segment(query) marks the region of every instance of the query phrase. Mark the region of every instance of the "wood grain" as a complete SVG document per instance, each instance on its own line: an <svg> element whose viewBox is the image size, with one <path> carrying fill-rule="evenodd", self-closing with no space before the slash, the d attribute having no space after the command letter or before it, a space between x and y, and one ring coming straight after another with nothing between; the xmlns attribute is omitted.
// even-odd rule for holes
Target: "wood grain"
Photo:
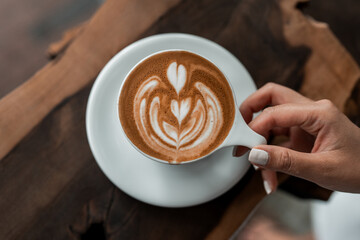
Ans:
<svg viewBox="0 0 360 240"><path fill-rule="evenodd" d="M106 61L129 42L137 38L164 32L180 32L191 33L211 39L230 50L247 67L258 87L270 81L276 82L298 90L303 88L314 72L320 66L324 74L317 76L316 80L327 86L336 82L327 80L327 76L333 74L335 65L313 61L314 67L307 67L312 56L321 56L331 63L337 57L325 54L316 41L318 31L330 31L317 28L304 17L298 17L295 26L305 26L297 31L314 31L296 44L290 40L298 34L287 29L288 19L301 13L296 10L294 0L289 6L286 1L230 0L209 0L195 1L185 0L176 5L175 1L152 2L148 1L122 1L108 0L99 11L82 30L74 34L55 49L54 56L60 53L56 58L23 86L0 101L0 113L4 116L17 110L22 114L0 119L0 141L6 143L8 136L12 143L6 148L0 148L3 155L29 132L16 148L0 161L0 213L0 239L116 239L227 239L246 218L265 195L260 176L252 170L232 189L222 196L208 203L189 208L173 209L154 207L131 198L111 184L96 165L87 143L84 121L87 98L94 78ZM318 193L313 186L289 184L283 187L303 186L302 192L312 191ZM341 50L331 52L341 59L350 54ZM352 74L345 76L350 78L337 78L336 81L352 81ZM12 131L16 123L22 123L19 132ZM22 119L29 114L29 124ZM148 13L138 18L140 12ZM322 95L323 87L317 90ZM323 199L329 196L322 192ZM337 46L332 39L332 47ZM282 181L288 176L282 175ZM335 37L327 32L328 37ZM337 96L329 95L330 99Z"/></svg>
<svg viewBox="0 0 360 240"><path fill-rule="evenodd" d="M341 111L344 111L345 104L360 77L360 69L356 62L330 30L327 24L319 22L311 18L307 18L298 10L295 7L299 0L281 0L280 4L283 13L284 33L288 43L294 46L306 46L312 49L311 55L305 65L305 77L300 92L312 99L317 100L326 98L331 100ZM308 2L308 0L303 0L300 2Z"/></svg>
<svg viewBox="0 0 360 240"><path fill-rule="evenodd" d="M168 0L158 1L144 0L140 1L116 0L110 0L100 8L89 23L87 28L75 39L63 54L62 56L51 62L38 72L29 80L0 100L0 111L2 115L0 119L0 160L35 126L57 105L62 101L77 92L88 84L94 79L105 64L114 54L134 40L153 23L165 12L179 2L179 0Z"/></svg>
<svg viewBox="0 0 360 240"><path fill-rule="evenodd" d="M76 37L78 37L85 28L85 27L87 23L85 22L83 23L78 25L70 29L65 32L60 40L56 42L50 44L47 50L47 54L51 60L55 58L66 50L66 49Z"/></svg>

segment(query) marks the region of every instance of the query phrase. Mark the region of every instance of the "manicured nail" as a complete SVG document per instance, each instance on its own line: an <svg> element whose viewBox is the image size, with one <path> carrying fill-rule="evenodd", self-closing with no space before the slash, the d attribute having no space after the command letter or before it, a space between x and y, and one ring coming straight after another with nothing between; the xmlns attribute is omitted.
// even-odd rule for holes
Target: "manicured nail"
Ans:
<svg viewBox="0 0 360 240"><path fill-rule="evenodd" d="M263 166L267 164L269 157L268 153L266 151L258 149L253 148L250 152L249 157L249 159L248 159L251 163Z"/></svg>
<svg viewBox="0 0 360 240"><path fill-rule="evenodd" d="M272 190L268 181L266 180L263 181L264 188L267 194L269 195L272 191Z"/></svg>
<svg viewBox="0 0 360 240"><path fill-rule="evenodd" d="M259 167L255 165L252 165L254 168L256 172L259 168Z"/></svg>

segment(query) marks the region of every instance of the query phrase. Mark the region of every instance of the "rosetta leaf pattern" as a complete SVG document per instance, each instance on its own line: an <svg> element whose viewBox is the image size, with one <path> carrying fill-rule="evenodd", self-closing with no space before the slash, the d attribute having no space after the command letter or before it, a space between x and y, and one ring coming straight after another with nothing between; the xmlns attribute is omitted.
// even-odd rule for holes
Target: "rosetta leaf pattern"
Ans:
<svg viewBox="0 0 360 240"><path fill-rule="evenodd" d="M149 145L152 149L159 149L176 163L178 156L186 152L190 152L195 148L207 143L206 140L216 136L220 130L223 122L220 103L216 96L209 87L200 82L196 82L192 85L197 92L201 95L201 99L194 99L190 96L186 96L186 91L182 93L188 81L187 71L184 65L173 62L168 67L166 72L167 79L165 80L157 76L152 76L144 81L136 94L134 102L134 117L139 132L145 143ZM174 99L170 99L170 106L162 106L161 96L151 94L158 88L167 89L168 92L175 91L177 97ZM172 114L177 120L177 124L166 120L159 115L163 109L170 109Z"/></svg>

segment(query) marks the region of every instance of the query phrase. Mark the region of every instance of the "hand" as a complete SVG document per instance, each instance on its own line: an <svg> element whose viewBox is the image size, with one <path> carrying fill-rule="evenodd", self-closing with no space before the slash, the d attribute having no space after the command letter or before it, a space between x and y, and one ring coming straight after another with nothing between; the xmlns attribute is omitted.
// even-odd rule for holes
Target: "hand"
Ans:
<svg viewBox="0 0 360 240"><path fill-rule="evenodd" d="M266 192L270 193L276 189L277 185L276 171L282 172L308 180L328 189L340 191L360 193L360 129L355 125L328 100L313 101L288 88L273 83L269 83L247 98L239 108L245 120L254 131L268 138L271 134L275 136L282 135L286 136L290 139L281 146L265 145L257 146L250 151L249 161L256 166L261 168ZM244 147L238 147L236 151L237 157L245 153ZM253 113L257 112L270 105L254 119L252 120Z"/></svg>

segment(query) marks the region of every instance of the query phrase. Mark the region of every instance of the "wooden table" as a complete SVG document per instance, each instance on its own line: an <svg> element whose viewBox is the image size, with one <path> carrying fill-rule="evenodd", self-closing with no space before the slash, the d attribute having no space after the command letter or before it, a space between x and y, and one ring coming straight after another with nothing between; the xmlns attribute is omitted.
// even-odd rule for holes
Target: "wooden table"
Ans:
<svg viewBox="0 0 360 240"><path fill-rule="evenodd" d="M325 24L316 22L308 18L299 10L307 2L303 0L244 0L240 1L226 0L181 1L177 0L108 0L92 18L82 25L67 32L62 40L50 46L49 53L53 60L25 83L0 100L0 213L0 239L226 239L230 237L254 208L265 196L260 175L251 169L237 185L224 195L208 203L194 207L178 209L159 208L134 200L111 184L98 167L91 153L87 142L85 128L85 109L91 85L101 69L114 54L135 40L158 33L171 32L182 32L194 34L213 40L231 51L246 67L259 87L268 82L276 82L292 88L314 99L328 98L355 120L359 117L359 87L360 71L358 65ZM299 196L327 199L330 192L302 180L282 175L281 180L283 188Z"/></svg>

